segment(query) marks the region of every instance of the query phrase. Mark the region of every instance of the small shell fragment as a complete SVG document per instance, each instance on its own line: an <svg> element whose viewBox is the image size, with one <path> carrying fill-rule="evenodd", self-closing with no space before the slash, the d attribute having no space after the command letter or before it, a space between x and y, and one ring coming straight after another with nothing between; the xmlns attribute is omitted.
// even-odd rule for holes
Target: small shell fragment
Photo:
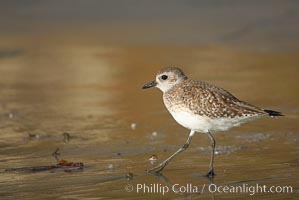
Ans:
<svg viewBox="0 0 299 200"><path fill-rule="evenodd" d="M157 162L158 158L154 153L148 160L149 160L152 165Z"/></svg>
<svg viewBox="0 0 299 200"><path fill-rule="evenodd" d="M131 123L131 129L134 130L136 129L137 124L135 123Z"/></svg>

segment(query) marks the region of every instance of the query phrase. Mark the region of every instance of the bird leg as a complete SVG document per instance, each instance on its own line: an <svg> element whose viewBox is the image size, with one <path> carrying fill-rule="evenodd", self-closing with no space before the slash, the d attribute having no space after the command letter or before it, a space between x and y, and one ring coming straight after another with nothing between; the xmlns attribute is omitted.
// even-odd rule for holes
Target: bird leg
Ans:
<svg viewBox="0 0 299 200"><path fill-rule="evenodd" d="M157 166L149 170L147 170L148 173L155 172L157 173L162 171L165 167L174 157L188 148L193 135L195 134L195 131L192 131L191 129L191 131L186 142L172 155L168 158L162 162Z"/></svg>
<svg viewBox="0 0 299 200"><path fill-rule="evenodd" d="M207 134L209 137L212 143L211 142L212 148L212 150L210 162L209 170L207 174L208 177L213 177L215 175L213 166L214 162L214 158L215 150L216 142L214 138L210 132L207 133Z"/></svg>

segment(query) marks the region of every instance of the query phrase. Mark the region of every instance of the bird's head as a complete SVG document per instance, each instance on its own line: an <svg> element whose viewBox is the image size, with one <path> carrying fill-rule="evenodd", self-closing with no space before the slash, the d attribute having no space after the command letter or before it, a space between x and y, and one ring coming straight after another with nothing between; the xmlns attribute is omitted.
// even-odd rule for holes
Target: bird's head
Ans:
<svg viewBox="0 0 299 200"><path fill-rule="evenodd" d="M179 83L183 80L189 79L188 78L183 72L181 69L174 67L167 67L160 70L159 70L156 76L156 79L146 84L141 88L143 89L147 89L152 87L156 87L158 88L164 93L168 91L170 89L175 85Z"/></svg>

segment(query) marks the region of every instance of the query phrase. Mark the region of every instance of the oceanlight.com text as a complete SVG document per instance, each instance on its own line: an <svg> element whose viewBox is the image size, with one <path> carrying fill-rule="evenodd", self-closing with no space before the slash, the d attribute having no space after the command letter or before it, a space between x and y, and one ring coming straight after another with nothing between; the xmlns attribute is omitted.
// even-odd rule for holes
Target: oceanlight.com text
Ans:
<svg viewBox="0 0 299 200"><path fill-rule="evenodd" d="M159 194L164 195L168 193L177 193L175 194L184 193L189 193L187 194L196 193L204 193L204 192L224 194L247 194L251 196L257 194L266 193L273 194L284 193L288 194L293 192L293 187L289 185L290 186L286 186L272 185L273 186L262 184L254 184L248 185L250 184L234 185L222 185L212 184L196 185L191 183L183 184L164 185L159 183L148 184L142 183L144 184L138 184L134 185L128 184L124 187L127 192L143 193L144 194L148 193L149 194Z"/></svg>

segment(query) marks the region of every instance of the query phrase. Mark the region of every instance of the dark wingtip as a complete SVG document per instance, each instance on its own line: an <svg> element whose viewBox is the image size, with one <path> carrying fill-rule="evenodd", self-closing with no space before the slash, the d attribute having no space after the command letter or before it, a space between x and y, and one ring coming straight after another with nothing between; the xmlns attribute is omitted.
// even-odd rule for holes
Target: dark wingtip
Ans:
<svg viewBox="0 0 299 200"><path fill-rule="evenodd" d="M269 116L274 117L284 116L281 112L270 110L263 110L267 113L268 113Z"/></svg>

